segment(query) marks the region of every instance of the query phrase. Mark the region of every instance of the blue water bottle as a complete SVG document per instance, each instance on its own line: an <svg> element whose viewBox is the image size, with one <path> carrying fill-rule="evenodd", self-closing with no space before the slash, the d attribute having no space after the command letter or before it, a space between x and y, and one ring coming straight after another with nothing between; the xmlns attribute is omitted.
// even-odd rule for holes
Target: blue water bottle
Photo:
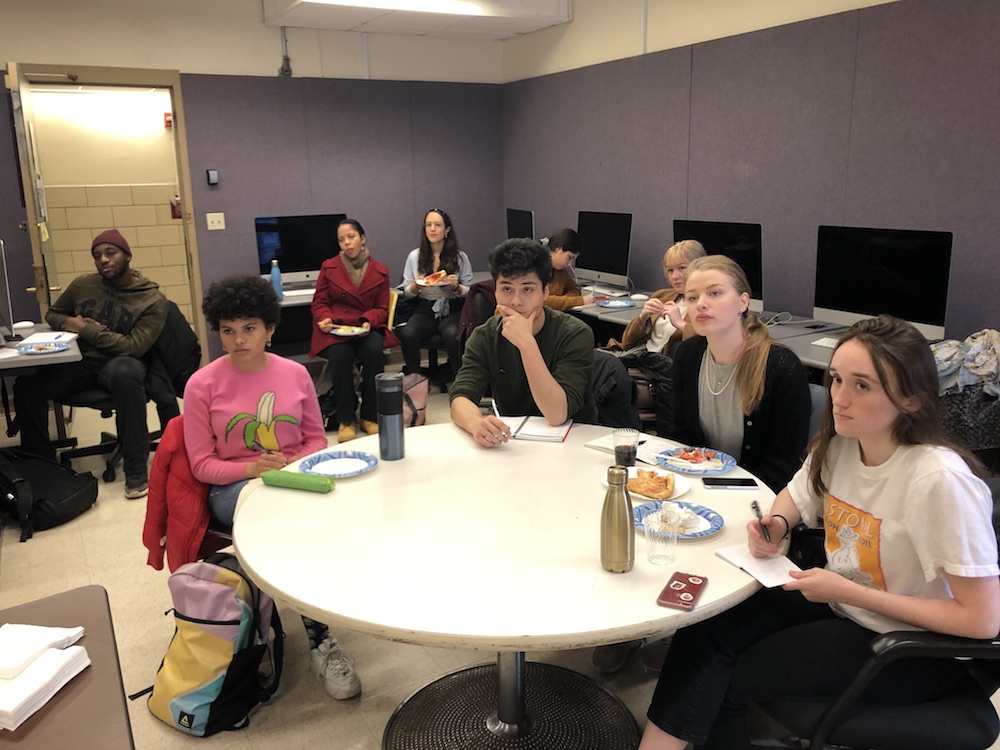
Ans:
<svg viewBox="0 0 1000 750"><path fill-rule="evenodd" d="M283 299L282 279L280 270L277 259L272 259L271 262L270 276L272 285L279 300Z"/></svg>

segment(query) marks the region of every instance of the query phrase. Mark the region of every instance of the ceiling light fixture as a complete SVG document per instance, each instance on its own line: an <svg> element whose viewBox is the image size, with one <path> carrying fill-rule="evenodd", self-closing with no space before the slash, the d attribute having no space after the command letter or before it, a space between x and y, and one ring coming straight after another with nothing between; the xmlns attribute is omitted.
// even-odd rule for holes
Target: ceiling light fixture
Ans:
<svg viewBox="0 0 1000 750"><path fill-rule="evenodd" d="M467 0L307 0L312 3L339 6L415 12L440 13L457 15L478 16L487 15L480 3Z"/></svg>

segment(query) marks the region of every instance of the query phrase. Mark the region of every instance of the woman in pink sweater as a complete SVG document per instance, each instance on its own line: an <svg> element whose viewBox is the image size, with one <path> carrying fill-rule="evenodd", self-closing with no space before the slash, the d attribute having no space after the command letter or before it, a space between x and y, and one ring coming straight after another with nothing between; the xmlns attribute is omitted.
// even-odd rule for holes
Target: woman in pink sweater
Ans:
<svg viewBox="0 0 1000 750"><path fill-rule="evenodd" d="M238 496L247 483L267 470L280 469L297 458L325 449L328 445L312 379L304 366L266 351L280 318L280 303L270 283L257 276L235 276L215 282L207 290L202 307L209 328L218 331L225 354L197 372L188 381L184 395L184 437L190 465L195 478L209 485L209 504L212 515L223 524L232 527ZM327 625L302 617L310 640L310 665L316 675L325 678L326 691L339 700L356 696L362 689L351 660L330 636Z"/></svg>

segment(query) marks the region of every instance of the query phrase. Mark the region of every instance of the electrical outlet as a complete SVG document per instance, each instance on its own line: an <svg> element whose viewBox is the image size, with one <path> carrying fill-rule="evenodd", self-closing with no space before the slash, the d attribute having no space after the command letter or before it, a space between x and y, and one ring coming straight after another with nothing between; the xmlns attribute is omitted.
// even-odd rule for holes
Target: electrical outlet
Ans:
<svg viewBox="0 0 1000 750"><path fill-rule="evenodd" d="M214 230L225 230L225 215L221 212L217 213L206 213L207 229L211 231Z"/></svg>

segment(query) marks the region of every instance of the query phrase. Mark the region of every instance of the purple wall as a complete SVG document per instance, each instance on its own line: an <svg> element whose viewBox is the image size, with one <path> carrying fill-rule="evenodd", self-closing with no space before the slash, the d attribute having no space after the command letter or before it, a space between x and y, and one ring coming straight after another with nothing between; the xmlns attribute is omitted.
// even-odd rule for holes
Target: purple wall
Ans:
<svg viewBox="0 0 1000 750"><path fill-rule="evenodd" d="M672 218L760 222L764 241L764 295L767 309L810 314L813 298L817 225L830 224L953 231L954 241L946 334L960 339L984 327L1000 327L996 290L1000 285L1000 266L994 249L1000 232L1000 126L1000 5L991 0L910 0L511 84L504 87L504 205L534 210L539 233L574 223L578 209L634 212L631 274L639 287L663 287L660 259L672 240Z"/></svg>
<svg viewBox="0 0 1000 750"><path fill-rule="evenodd" d="M632 276L640 287L662 287L661 259L675 218L760 222L764 231L764 299L770 310L810 313L814 288L816 227L823 224L950 230L955 236L946 333L958 339L984 327L998 327L1000 270L994 249L1000 230L1000 96L1000 5L993 0L909 0L501 86L192 75L182 76L203 282L256 269L253 218L264 215L346 212L364 223L374 255L398 275L407 252L417 244L423 211L434 206L448 210L476 270L485 270L487 253L505 234L504 207L533 209L539 235L574 224L578 210L630 211L634 214ZM30 285L30 251L17 225L22 219L7 101L0 98L0 236L7 242L14 290ZM204 213L225 211L227 231L206 232ZM16 317L33 317L34 303L28 295L14 293ZM220 170L220 186L210 189L202 178L207 167Z"/></svg>
<svg viewBox="0 0 1000 750"><path fill-rule="evenodd" d="M322 213L346 213L363 223L374 257L388 265L394 277L400 277L405 256L417 245L424 211L437 206L451 214L460 243L478 269L485 269L487 251L504 235L500 158L501 137L500 86L479 85L184 75L182 79L203 282L207 283L234 272L257 272L254 217ZM226 231L206 231L204 213L219 211L226 213ZM209 187L202 178L208 168L219 169L219 186Z"/></svg>

